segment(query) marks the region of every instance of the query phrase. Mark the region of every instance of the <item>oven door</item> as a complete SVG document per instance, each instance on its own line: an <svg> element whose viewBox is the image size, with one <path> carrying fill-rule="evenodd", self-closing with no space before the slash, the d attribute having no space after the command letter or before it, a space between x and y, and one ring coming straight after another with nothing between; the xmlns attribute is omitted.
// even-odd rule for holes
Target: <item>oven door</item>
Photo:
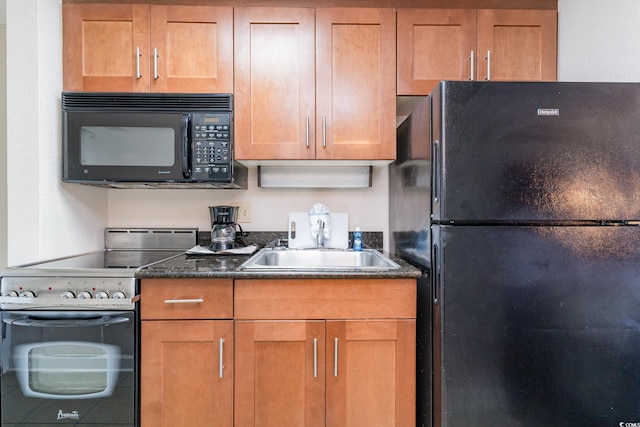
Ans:
<svg viewBox="0 0 640 427"><path fill-rule="evenodd" d="M88 112L71 111L63 113L63 181L75 182L105 181L114 182L146 182L183 181L189 177L189 143L188 136L189 114L139 111L135 112Z"/></svg>
<svg viewBox="0 0 640 427"><path fill-rule="evenodd" d="M44 425L71 424L80 426L101 424L131 426L136 425L137 392L136 311L73 312L27 311L5 311L0 313L2 318L1 368L0 385L2 396L0 407L2 426L15 425Z"/></svg>

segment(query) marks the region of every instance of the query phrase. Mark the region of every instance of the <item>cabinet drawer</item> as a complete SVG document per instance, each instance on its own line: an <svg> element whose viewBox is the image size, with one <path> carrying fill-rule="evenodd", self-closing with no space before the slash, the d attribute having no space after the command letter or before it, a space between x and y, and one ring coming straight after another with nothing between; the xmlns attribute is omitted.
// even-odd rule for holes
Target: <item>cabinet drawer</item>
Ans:
<svg viewBox="0 0 640 427"><path fill-rule="evenodd" d="M227 279L143 279L141 285L141 316L142 320L159 319L228 319L233 318L233 280Z"/></svg>
<svg viewBox="0 0 640 427"><path fill-rule="evenodd" d="M417 287L415 279L301 279L261 279L259 280L235 280L235 318L251 320L298 319L365 319L416 318L416 299Z"/></svg>

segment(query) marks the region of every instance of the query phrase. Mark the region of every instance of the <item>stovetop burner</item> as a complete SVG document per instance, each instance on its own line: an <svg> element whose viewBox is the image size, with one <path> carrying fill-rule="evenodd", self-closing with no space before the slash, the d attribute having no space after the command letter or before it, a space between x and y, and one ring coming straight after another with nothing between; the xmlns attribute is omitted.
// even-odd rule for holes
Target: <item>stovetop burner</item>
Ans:
<svg viewBox="0 0 640 427"><path fill-rule="evenodd" d="M137 281L134 273L141 267L150 265L183 254L186 249L193 246L197 240L197 229L168 230L164 229L105 229L105 250L97 251L11 267L2 272L2 278L0 284L0 309L134 309L137 298ZM114 249L114 243L124 247Z"/></svg>
<svg viewBox="0 0 640 427"><path fill-rule="evenodd" d="M151 264L182 254L184 250L120 250L108 249L106 250L93 252L12 267L4 271L2 275L23 276L56 276L60 275L98 277L132 277L138 268Z"/></svg>
<svg viewBox="0 0 640 427"><path fill-rule="evenodd" d="M59 259L26 265L22 267L43 270L51 270L64 271L83 270L86 274L86 270L119 269L127 270L134 269L183 253L185 251L173 250L123 250L110 249L102 251L98 251Z"/></svg>

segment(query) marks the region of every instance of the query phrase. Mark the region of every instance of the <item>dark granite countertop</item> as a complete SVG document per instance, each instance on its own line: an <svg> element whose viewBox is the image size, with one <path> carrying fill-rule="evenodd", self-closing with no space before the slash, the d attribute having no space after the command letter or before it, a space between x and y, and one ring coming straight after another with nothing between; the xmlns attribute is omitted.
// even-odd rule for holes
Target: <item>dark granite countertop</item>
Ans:
<svg viewBox="0 0 640 427"><path fill-rule="evenodd" d="M239 266L248 259L251 255L189 255L183 254L178 256L144 268L139 270L135 276L142 279L149 278L233 278L244 279L281 278L378 278L417 278L421 276L421 271L401 259L391 257L400 267L399 269L382 271L329 270L321 271L242 271ZM252 232L245 235L245 244L255 244L262 247L277 239L286 239L286 232ZM372 248L380 250L382 243L382 232L364 232L364 241ZM207 246L210 241L210 232L201 232L197 240L200 245Z"/></svg>
<svg viewBox="0 0 640 427"><path fill-rule="evenodd" d="M390 279L401 278L418 278L421 274L420 270L399 259L391 257L401 267L397 269L384 271L297 271L292 270L286 271L242 271L239 266L250 257L246 255L183 255L179 256L142 269L136 273L136 278L220 278L254 279L275 278L298 278L302 279L319 278L386 278Z"/></svg>

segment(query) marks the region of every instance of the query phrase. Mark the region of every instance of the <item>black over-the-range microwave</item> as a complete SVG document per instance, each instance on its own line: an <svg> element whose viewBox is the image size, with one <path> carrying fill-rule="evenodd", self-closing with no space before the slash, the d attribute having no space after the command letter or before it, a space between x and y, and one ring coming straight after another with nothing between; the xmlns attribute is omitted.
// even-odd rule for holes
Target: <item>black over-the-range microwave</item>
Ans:
<svg viewBox="0 0 640 427"><path fill-rule="evenodd" d="M247 167L233 160L233 96L229 94L181 94L62 92L63 151L63 181L119 188L171 187L214 188L247 188Z"/></svg>

